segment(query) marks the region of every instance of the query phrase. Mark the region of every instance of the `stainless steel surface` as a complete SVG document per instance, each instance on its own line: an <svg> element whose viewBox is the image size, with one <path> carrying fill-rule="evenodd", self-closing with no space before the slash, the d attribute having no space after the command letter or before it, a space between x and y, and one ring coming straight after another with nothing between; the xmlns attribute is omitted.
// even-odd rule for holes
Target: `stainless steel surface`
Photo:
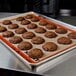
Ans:
<svg viewBox="0 0 76 76"><path fill-rule="evenodd" d="M62 63L48 71L44 73L44 75L55 76L76 76L76 55L73 55L72 57Z"/></svg>
<svg viewBox="0 0 76 76"><path fill-rule="evenodd" d="M44 73L42 71L38 73L45 74L47 76L47 75L52 76L76 76L76 50L73 51L69 52L71 53L66 53L66 54L60 57L59 57L53 61L52 62L51 66L44 67L46 68L44 69L48 69L48 71ZM3 45L0 43L0 67L3 68L12 69L24 71L31 72L27 67L28 66L26 66L13 54ZM4 18L5 17L11 15L15 15L13 14L2 13L1 16L2 18L2 14ZM51 69L47 68L50 67L51 67ZM41 67L44 68L43 66Z"/></svg>

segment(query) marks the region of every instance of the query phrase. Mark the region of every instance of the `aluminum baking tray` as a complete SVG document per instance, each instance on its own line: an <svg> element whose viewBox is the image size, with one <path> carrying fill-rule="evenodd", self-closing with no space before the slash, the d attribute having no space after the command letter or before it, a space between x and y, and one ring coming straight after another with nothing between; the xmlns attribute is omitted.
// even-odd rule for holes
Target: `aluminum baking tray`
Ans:
<svg viewBox="0 0 76 76"><path fill-rule="evenodd" d="M24 64L26 64L31 70L36 71L38 70L41 69L41 66L47 66L47 65L50 65L51 62L51 60L55 59L56 57L59 57L61 55L74 50L73 49L75 49L76 48L76 44L75 44L76 42L74 43L74 45L71 46L67 49L66 50L62 50L60 51L51 55L51 56L45 59L41 60L40 62L29 62L29 60L35 61L28 57L27 55L23 56L24 54L22 51L21 54L18 53L18 51L15 50L16 48L13 48L9 45L10 43L7 41L7 39L4 38L2 36L0 36L1 39L1 42L11 50L11 52L13 52L21 61L24 62ZM76 28L70 25L62 22L51 18L49 18L45 16L33 12L27 12L28 13L20 14L21 15L11 16L11 17L3 18L3 19L0 19L0 22L7 19L13 19L21 16L25 16L26 14L34 14L38 16L41 16L44 17L46 20L51 21L62 26L71 29L71 30L75 31ZM76 41L74 40L74 41ZM28 60L28 59L30 59Z"/></svg>

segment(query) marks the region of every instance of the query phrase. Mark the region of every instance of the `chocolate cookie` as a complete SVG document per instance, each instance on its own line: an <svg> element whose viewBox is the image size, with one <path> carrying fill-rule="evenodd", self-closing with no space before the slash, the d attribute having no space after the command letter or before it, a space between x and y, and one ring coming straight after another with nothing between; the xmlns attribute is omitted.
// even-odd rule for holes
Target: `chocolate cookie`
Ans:
<svg viewBox="0 0 76 76"><path fill-rule="evenodd" d="M33 32L24 32L26 33L22 34L22 37L25 39L31 39L36 36L35 35Z"/></svg>
<svg viewBox="0 0 76 76"><path fill-rule="evenodd" d="M33 18L33 14L29 14L24 17L25 19L29 19Z"/></svg>
<svg viewBox="0 0 76 76"><path fill-rule="evenodd" d="M39 20L39 18L34 16L32 19L31 17L31 21L34 22L38 22Z"/></svg>
<svg viewBox="0 0 76 76"><path fill-rule="evenodd" d="M21 27L17 29L14 31L18 34L23 34L24 32L28 32L27 31L25 28Z"/></svg>
<svg viewBox="0 0 76 76"><path fill-rule="evenodd" d="M45 26L47 27L46 28L49 30L56 29L58 27L54 24L49 24Z"/></svg>
<svg viewBox="0 0 76 76"><path fill-rule="evenodd" d="M19 27L18 24L12 24L8 26L8 28L13 29L15 29Z"/></svg>
<svg viewBox="0 0 76 76"><path fill-rule="evenodd" d="M37 28L37 25L33 23L29 24L27 26L28 29L33 29Z"/></svg>
<svg viewBox="0 0 76 76"><path fill-rule="evenodd" d="M24 20L20 22L22 23L20 24L25 25L32 23L31 22L27 20Z"/></svg>
<svg viewBox="0 0 76 76"><path fill-rule="evenodd" d="M33 37L31 41L33 44L41 44L45 42L45 41L42 37L36 36L38 37Z"/></svg>
<svg viewBox="0 0 76 76"><path fill-rule="evenodd" d="M3 32L7 30L5 27L1 26L0 27L0 32Z"/></svg>
<svg viewBox="0 0 76 76"><path fill-rule="evenodd" d="M24 50L30 50L32 48L32 44L28 42L24 41L22 42L18 45L18 47L19 49Z"/></svg>
<svg viewBox="0 0 76 76"><path fill-rule="evenodd" d="M39 25L46 26L48 23L46 21L42 20L40 20Z"/></svg>
<svg viewBox="0 0 76 76"><path fill-rule="evenodd" d="M63 28L58 28L54 31L57 33L62 34L66 34L67 32L67 30Z"/></svg>
<svg viewBox="0 0 76 76"><path fill-rule="evenodd" d="M8 25L13 23L9 20L5 20L2 22L4 25Z"/></svg>
<svg viewBox="0 0 76 76"><path fill-rule="evenodd" d="M44 36L48 38L53 38L57 37L57 34L56 33L51 31L47 31Z"/></svg>
<svg viewBox="0 0 76 76"><path fill-rule="evenodd" d="M68 34L68 37L72 39L76 39L76 32L72 32Z"/></svg>
<svg viewBox="0 0 76 76"><path fill-rule="evenodd" d="M39 27L35 29L35 32L38 33L45 33L46 31L44 28L40 27Z"/></svg>
<svg viewBox="0 0 76 76"><path fill-rule="evenodd" d="M1 34L5 37L10 37L14 36L14 33L11 31L6 31Z"/></svg>
<svg viewBox="0 0 76 76"><path fill-rule="evenodd" d="M20 17L16 18L16 21L23 21L24 19L24 17Z"/></svg>
<svg viewBox="0 0 76 76"><path fill-rule="evenodd" d="M28 53L29 56L34 59L38 59L42 57L44 55L42 51L43 50L41 50L37 48L30 50Z"/></svg>
<svg viewBox="0 0 76 76"><path fill-rule="evenodd" d="M42 47L45 51L50 51L48 52L56 51L58 47L55 43L51 42L49 42L45 43Z"/></svg>
<svg viewBox="0 0 76 76"><path fill-rule="evenodd" d="M22 38L18 36L15 36L11 38L10 37L9 41L14 44L20 43L22 40Z"/></svg>
<svg viewBox="0 0 76 76"><path fill-rule="evenodd" d="M61 37L56 41L60 44L64 44L65 45L73 43L71 42L73 41L66 37Z"/></svg>

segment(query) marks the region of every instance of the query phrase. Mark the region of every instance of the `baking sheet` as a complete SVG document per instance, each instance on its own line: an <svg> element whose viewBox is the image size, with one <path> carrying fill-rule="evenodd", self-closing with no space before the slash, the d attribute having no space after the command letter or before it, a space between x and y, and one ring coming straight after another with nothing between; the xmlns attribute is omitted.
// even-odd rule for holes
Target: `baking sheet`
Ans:
<svg viewBox="0 0 76 76"><path fill-rule="evenodd" d="M43 59L40 60L40 62L37 62L37 63L30 63L27 61L29 64L34 65L36 66L41 64L55 57L59 56L60 55L71 50L74 49L76 46L73 46L73 45L75 45L76 41L74 40L72 45L68 45L68 46L66 46L64 45L64 46L59 45L60 47L59 50L55 51L56 52L50 53L50 55L49 55L49 52L45 53L46 56L43 57ZM13 19L13 18L16 18L20 16L25 16L25 15L33 13L33 14L36 14L37 15L36 13L33 12L28 12L29 13L21 14L21 15L13 16L13 17L5 18L0 20L0 21L6 20L6 19ZM54 20L54 19L51 19L52 21L56 22L56 24L61 24L62 26L65 26L66 25L65 23L62 24ZM67 47L70 47L70 48L68 48L68 50L62 50L62 49L64 49L64 47L67 48ZM69 29L72 29L71 27L67 26L66 27L68 27ZM44 36L39 34L36 35L42 36L44 38ZM40 45L36 47L38 47L41 48L41 46ZM26 60L25 59L21 59L26 62ZM48 40L49 41L50 39L46 38L46 40ZM52 39L51 41L54 41L55 42L55 39L54 40ZM19 54L18 57L22 57ZM8 29L6 25L6 28ZM6 40L9 40L6 38ZM35 48L36 46L34 45ZM34 32L34 30L32 30ZM64 36L66 36L66 34ZM15 46L17 46L16 44ZM71 48L70 46L72 46ZM50 58L49 56L51 56ZM68 32L69 33L70 31ZM29 40L26 40L29 41ZM20 25L20 23L19 24ZM4 44L6 44L4 43ZM11 48L9 47L9 48ZM22 52L24 52L22 51ZM15 21L14 21L15 22ZM23 26L24 27L24 26ZM27 29L28 30L28 29ZM73 29L74 30L74 29ZM13 31L13 30L12 30ZM61 35L60 35L61 36ZM7 45L6 45L7 46ZM42 50L43 50L43 49ZM61 51L60 50L61 50ZM15 52L14 52L15 53ZM47 54L47 55L46 55ZM48 55L48 56L47 56ZM44 57L45 57L45 58ZM48 57L48 58L47 57ZM45 58L46 58L46 59Z"/></svg>

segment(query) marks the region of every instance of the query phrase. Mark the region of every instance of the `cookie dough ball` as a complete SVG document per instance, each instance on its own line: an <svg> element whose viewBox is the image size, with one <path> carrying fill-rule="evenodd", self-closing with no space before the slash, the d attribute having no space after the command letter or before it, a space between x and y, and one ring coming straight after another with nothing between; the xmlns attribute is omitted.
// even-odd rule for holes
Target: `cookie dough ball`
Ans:
<svg viewBox="0 0 76 76"><path fill-rule="evenodd" d="M20 22L22 23L20 24L25 25L32 23L31 22L27 20L24 20Z"/></svg>
<svg viewBox="0 0 76 76"><path fill-rule="evenodd" d="M56 41L60 44L64 44L65 45L73 43L71 42L73 41L66 37L61 37Z"/></svg>
<svg viewBox="0 0 76 76"><path fill-rule="evenodd" d="M14 33L11 31L6 31L1 34L5 37L10 37L14 36Z"/></svg>
<svg viewBox="0 0 76 76"><path fill-rule="evenodd" d="M33 47L32 44L26 41L22 41L24 42L21 42L18 46L19 49L24 50L29 50Z"/></svg>
<svg viewBox="0 0 76 76"><path fill-rule="evenodd" d="M22 40L22 38L18 36L15 36L11 38L10 37L9 41L14 44L20 43Z"/></svg>
<svg viewBox="0 0 76 76"><path fill-rule="evenodd" d="M41 44L45 42L45 41L42 37L36 36L38 37L33 37L31 41L33 44Z"/></svg>
<svg viewBox="0 0 76 76"><path fill-rule="evenodd" d="M58 47L55 43L51 42L49 42L45 43L42 47L45 51L50 51L48 52L56 51Z"/></svg>
<svg viewBox="0 0 76 76"><path fill-rule="evenodd" d="M35 48L31 50L28 52L28 54L29 56L34 59L38 59L42 57L44 55L41 49Z"/></svg>
<svg viewBox="0 0 76 76"><path fill-rule="evenodd" d="M39 20L39 18L34 16L33 17L31 20L33 22L38 22Z"/></svg>
<svg viewBox="0 0 76 76"><path fill-rule="evenodd" d="M25 28L21 27L17 29L14 31L18 34L23 34L24 32L28 32L27 31Z"/></svg>
<svg viewBox="0 0 76 76"><path fill-rule="evenodd" d="M8 25L13 23L9 20L4 20L3 23L4 25Z"/></svg>
<svg viewBox="0 0 76 76"><path fill-rule="evenodd" d="M29 14L24 17L25 19L29 19L33 18L33 14Z"/></svg>
<svg viewBox="0 0 76 76"><path fill-rule="evenodd" d="M7 27L10 29L15 29L19 27L18 24L12 24Z"/></svg>
<svg viewBox="0 0 76 76"><path fill-rule="evenodd" d="M0 27L0 32L5 32L7 29L5 27L1 26Z"/></svg>
<svg viewBox="0 0 76 76"><path fill-rule="evenodd" d="M37 28L37 25L33 23L29 24L27 26L28 29L33 29Z"/></svg>
<svg viewBox="0 0 76 76"><path fill-rule="evenodd" d="M36 36L35 35L33 32L26 32L21 36L25 39L31 39Z"/></svg>
<svg viewBox="0 0 76 76"><path fill-rule="evenodd" d="M46 21L42 20L40 20L39 25L46 26L48 23Z"/></svg>
<svg viewBox="0 0 76 76"><path fill-rule="evenodd" d="M56 33L51 31L47 31L45 34L45 37L49 38L53 38L57 37L57 34Z"/></svg>
<svg viewBox="0 0 76 76"><path fill-rule="evenodd" d="M24 19L24 17L20 17L16 18L16 21L23 21Z"/></svg>
<svg viewBox="0 0 76 76"><path fill-rule="evenodd" d="M66 34L67 32L68 31L64 28L58 28L54 31L57 33L62 34Z"/></svg>
<svg viewBox="0 0 76 76"><path fill-rule="evenodd" d="M40 27L39 27L35 29L35 32L38 33L45 33L46 31L44 28Z"/></svg>
<svg viewBox="0 0 76 76"><path fill-rule="evenodd" d="M54 24L49 24L45 26L47 27L46 28L49 30L56 29L58 27Z"/></svg>
<svg viewBox="0 0 76 76"><path fill-rule="evenodd" d="M72 39L76 39L76 32L72 32L68 34L68 37Z"/></svg>

